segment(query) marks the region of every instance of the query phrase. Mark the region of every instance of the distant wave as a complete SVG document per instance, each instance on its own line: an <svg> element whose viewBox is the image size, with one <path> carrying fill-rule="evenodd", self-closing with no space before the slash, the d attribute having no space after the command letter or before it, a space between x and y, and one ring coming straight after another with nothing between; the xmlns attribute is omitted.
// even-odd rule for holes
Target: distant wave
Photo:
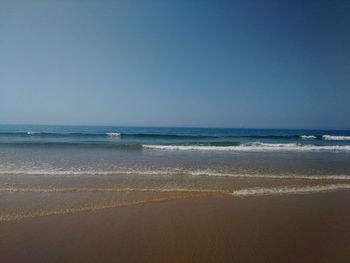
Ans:
<svg viewBox="0 0 350 263"><path fill-rule="evenodd" d="M26 132L0 132L0 136L11 137L26 137L30 136L35 135L39 137L81 137L85 136L92 137L98 136L96 137L103 137L107 136L107 133L101 133L103 134L97 133L66 133L46 132L37 132L30 131Z"/></svg>
<svg viewBox="0 0 350 263"><path fill-rule="evenodd" d="M277 144L263 143L258 142L254 143L244 144L237 146L210 146L188 145L142 145L143 148L148 149L154 150L177 151L221 151L244 152L278 152L282 151L299 152L322 151L350 151L350 145L338 146L340 145L330 146L306 145L297 144L295 143Z"/></svg>
<svg viewBox="0 0 350 263"><path fill-rule="evenodd" d="M27 135L36 135L41 133L39 132L35 132L29 131L28 130Z"/></svg>
<svg viewBox="0 0 350 263"><path fill-rule="evenodd" d="M126 133L121 135L126 138L141 138L148 139L146 138L153 139L190 139L194 140L197 139L201 139L220 138L217 136L211 135L213 136L207 135L197 135L177 134L167 134L147 133L135 133L137 134L130 133Z"/></svg>
<svg viewBox="0 0 350 263"><path fill-rule="evenodd" d="M51 132L35 132L29 131L27 132L0 132L0 136L11 137L26 137L30 136L35 135L39 137L47 137L51 138L62 137L101 137L120 136L126 138L143 138L158 139L156 138L163 139L201 139L218 138L217 136L197 135L175 134L159 134L153 133L155 134L149 133L121 133L117 132L95 133L82 133L84 132L71 133L61 132L63 133Z"/></svg>
<svg viewBox="0 0 350 263"><path fill-rule="evenodd" d="M119 136L122 134L120 133L115 132L97 133L83 133L79 132L75 133L71 133L43 132L37 132L30 131L26 132L0 132L0 136L11 137L25 137L32 136L34 135L38 137L49 138L59 138L74 137L72 138L79 137L102 137L115 136Z"/></svg>
<svg viewBox="0 0 350 263"><path fill-rule="evenodd" d="M117 137L121 135L120 133L114 132L109 132L111 133L106 133L108 136L113 137Z"/></svg>
<svg viewBox="0 0 350 263"><path fill-rule="evenodd" d="M220 139L225 139L231 140L231 138L242 138L254 140L325 140L346 141L350 140L350 136L317 135L297 135L299 134L291 135L246 135L214 134L189 134L157 133L131 133L113 132L115 131L99 133L77 132L47 132L25 131L20 131L18 132L0 132L0 137L29 137L33 136L47 138L59 138L64 137L71 138L82 138L99 137L97 138L111 137L132 138L145 139L186 140Z"/></svg>
<svg viewBox="0 0 350 263"><path fill-rule="evenodd" d="M312 140L317 139L317 137L313 135L301 135L300 138L304 140Z"/></svg>
<svg viewBox="0 0 350 263"><path fill-rule="evenodd" d="M350 140L350 136L334 136L328 135L324 135L321 137L325 140L343 141L347 141Z"/></svg>
<svg viewBox="0 0 350 263"><path fill-rule="evenodd" d="M183 140L195 140L225 138L239 138L243 137L243 138L247 137L256 138L262 138L265 136L226 136L206 135L200 134L196 135L186 134L179 134L145 133L121 133L117 132L95 133L86 133L82 132L72 133L68 133L64 132L60 133L54 132L34 132L28 131L30 132L0 132L0 136L11 137L26 137L34 135L45 138L57 138L55 137L62 138L60 137L66 138L73 137L71 138L98 137L102 138L105 137L109 137L116 136L124 138L150 139ZM265 138L274 138L274 137L269 136ZM280 136L276 137L276 138L280 138Z"/></svg>

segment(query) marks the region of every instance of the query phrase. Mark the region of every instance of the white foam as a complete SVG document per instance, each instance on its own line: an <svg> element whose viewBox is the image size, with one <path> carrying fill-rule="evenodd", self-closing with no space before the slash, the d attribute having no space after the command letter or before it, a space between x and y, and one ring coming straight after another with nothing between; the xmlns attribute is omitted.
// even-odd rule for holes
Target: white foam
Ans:
<svg viewBox="0 0 350 263"><path fill-rule="evenodd" d="M283 151L290 152L305 152L322 151L341 152L345 152L350 151L350 145L336 145L330 146L308 145L304 145L293 143L279 144L275 144L263 143L255 142L257 143L245 144L237 146L210 146L188 145L141 145L145 149L157 150L172 151L220 151L243 152L279 152Z"/></svg>
<svg viewBox="0 0 350 263"><path fill-rule="evenodd" d="M111 133L106 133L108 136L113 137L117 137L121 135L120 133L114 132L109 132Z"/></svg>
<svg viewBox="0 0 350 263"><path fill-rule="evenodd" d="M241 197L248 196L271 195L295 194L303 194L312 193L325 192L339 190L349 190L350 188L350 184L333 184L329 185L310 186L288 187L284 187L262 188L256 188L244 189L233 191L232 195Z"/></svg>
<svg viewBox="0 0 350 263"><path fill-rule="evenodd" d="M196 171L177 169L170 169L148 170L137 169L129 170L114 170L109 171L99 170L56 170L52 169L46 170L34 170L0 170L0 175L24 175L47 176L107 176L120 175L161 176L198 176L221 177L246 178L255 178L278 179L294 179L317 180L350 180L350 175L309 175L287 174L243 174L223 172L217 172L209 170L196 170Z"/></svg>
<svg viewBox="0 0 350 263"><path fill-rule="evenodd" d="M350 140L350 136L334 136L328 135L324 135L321 137L325 140L343 141L347 141Z"/></svg>
<svg viewBox="0 0 350 263"><path fill-rule="evenodd" d="M225 177L246 178L256 178L277 179L292 179L313 180L350 180L350 175L309 175L287 174L283 175L275 174L238 174L222 173L206 171L197 171L193 172L190 172L191 175L196 176L208 176Z"/></svg>
<svg viewBox="0 0 350 263"><path fill-rule="evenodd" d="M30 131L26 133L28 134L26 135L33 135L40 134L40 132L34 132Z"/></svg>
<svg viewBox="0 0 350 263"><path fill-rule="evenodd" d="M313 140L317 138L316 136L310 135L304 135L300 136L302 138L300 139L307 140Z"/></svg>
<svg viewBox="0 0 350 263"><path fill-rule="evenodd" d="M4 188L0 188L0 192L22 192L45 193L55 193L78 192L171 192L194 193L198 193L229 194L230 192L226 190L216 189L207 189L185 188L91 188L87 187L75 188L27 188L8 187ZM328 191L341 190L345 190L350 189L350 184L331 184L327 185L305 186L285 186L266 188L252 188L235 190L231 194L235 196L247 196L270 195L293 194L298 194L322 192Z"/></svg>

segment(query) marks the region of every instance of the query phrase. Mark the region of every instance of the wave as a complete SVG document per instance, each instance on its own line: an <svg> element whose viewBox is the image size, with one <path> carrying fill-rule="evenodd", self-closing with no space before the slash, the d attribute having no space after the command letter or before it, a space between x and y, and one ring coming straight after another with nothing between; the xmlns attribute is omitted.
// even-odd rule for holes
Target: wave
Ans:
<svg viewBox="0 0 350 263"><path fill-rule="evenodd" d="M328 181L337 180L350 180L350 175L311 175L289 174L282 174L284 175L278 174L243 174L225 173L206 171L195 171L193 172L189 172L190 175L195 176L207 176L212 177L210 176L219 177L224 177L245 178L252 178L273 179L282 179L280 180L289 179L313 180L324 180Z"/></svg>
<svg viewBox="0 0 350 263"><path fill-rule="evenodd" d="M31 135L35 135L40 134L40 132L36 132L28 131L26 134L30 136Z"/></svg>
<svg viewBox="0 0 350 263"><path fill-rule="evenodd" d="M46 132L37 132L29 131L27 132L0 132L0 136L11 137L26 137L30 136L45 137L50 137L54 138L59 137L59 138L64 137L85 137L83 136L90 137L104 137L108 136L108 133L66 133Z"/></svg>
<svg viewBox="0 0 350 263"><path fill-rule="evenodd" d="M311 193L326 192L338 190L349 190L350 188L350 184L334 184L330 185L307 186L291 187L282 187L262 188L258 188L242 189L234 191L233 191L232 195L240 197L252 196L269 195L273 195L296 194L306 194Z"/></svg>
<svg viewBox="0 0 350 263"><path fill-rule="evenodd" d="M35 135L39 137L50 137L54 138L59 137L59 138L64 137L99 137L120 136L126 138L143 138L158 139L156 138L163 139L200 139L219 138L218 136L202 135L197 135L175 134L168 134L146 133L121 133L117 132L95 133L89 133L77 132L69 133L65 132L61 133L53 132L35 132L29 131L27 132L0 132L0 136L13 137L26 137Z"/></svg>
<svg viewBox="0 0 350 263"><path fill-rule="evenodd" d="M150 133L146 133L128 134L126 133L121 135L124 137L131 138L141 138L160 139L202 139L219 138L218 136L202 135L197 135L177 134L164 134Z"/></svg>
<svg viewBox="0 0 350 263"><path fill-rule="evenodd" d="M114 132L109 132L111 133L106 133L108 136L113 137L117 137L121 135L120 133Z"/></svg>
<svg viewBox="0 0 350 263"><path fill-rule="evenodd" d="M224 172L218 172L207 170L195 170L195 171L179 169L168 169L146 170L139 169L115 170L61 170L49 169L47 170L27 169L21 170L0 170L0 175L25 175L48 176L103 176L124 175L157 176L161 175L170 176L197 176L220 177L247 178L277 179L298 179L315 181L319 180L333 181L331 180L342 181L340 180L346 181L350 180L350 175L320 175L280 174L244 174Z"/></svg>
<svg viewBox="0 0 350 263"><path fill-rule="evenodd" d="M313 135L301 135L300 138L304 140L312 140L317 139L317 137Z"/></svg>
<svg viewBox="0 0 350 263"><path fill-rule="evenodd" d="M67 147L88 148L96 148L122 150L152 150L175 151L198 151L243 152L350 152L350 145L318 145L310 144L288 143L269 143L255 142L251 143L229 142L210 142L202 143L196 142L189 144L141 144L137 142L133 143L121 143L113 141L50 141L43 140L39 141L8 141L0 142L0 145L14 147L52 147L63 148ZM112 138L119 136L117 135L111 135Z"/></svg>
<svg viewBox="0 0 350 263"><path fill-rule="evenodd" d="M345 141L350 140L350 136L317 135L300 135L296 134L286 135L247 135L243 134L239 135L221 134L190 134L156 133L124 133L111 131L100 133L76 132L48 132L26 131L21 131L17 132L0 132L0 137L30 137L34 136L37 137L50 138L83 137L98 137L102 138L109 137L135 138L142 139L147 139L188 140L219 139L223 139L240 138L260 140L326 140L330 140Z"/></svg>
<svg viewBox="0 0 350 263"><path fill-rule="evenodd" d="M307 145L298 144L294 143L276 144L264 143L257 142L253 143L244 144L237 146L211 146L189 145L147 145L143 144L142 147L145 149L155 150L174 151L220 151L243 152L279 152L283 151L290 152L312 152L317 151L342 152L346 152L350 151L350 145L345 145L341 146L337 145L331 146Z"/></svg>
<svg viewBox="0 0 350 263"><path fill-rule="evenodd" d="M328 135L324 135L323 134L322 139L326 140L341 141L346 141L350 140L350 136L334 136Z"/></svg>

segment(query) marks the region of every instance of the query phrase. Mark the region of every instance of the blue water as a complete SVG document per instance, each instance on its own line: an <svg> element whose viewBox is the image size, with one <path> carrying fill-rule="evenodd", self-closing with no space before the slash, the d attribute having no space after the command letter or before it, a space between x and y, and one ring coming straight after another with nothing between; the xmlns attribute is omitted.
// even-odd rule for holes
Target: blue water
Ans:
<svg viewBox="0 0 350 263"><path fill-rule="evenodd" d="M324 130L292 130L270 129L226 129L204 128L168 128L134 127L90 126L52 126L30 125L0 125L0 145L6 145L21 146L21 145L42 147L47 145L56 146L77 147L81 146L86 147L114 147L121 150L137 149L142 150L146 145L177 146L199 146L190 148L188 150L226 150L224 147L229 147L227 150L236 151L242 150L246 146L248 151L267 151L277 145L280 146L275 150L285 151L292 150L315 151L319 150L326 151L350 151L350 131ZM186 147L180 148L173 148L169 147L162 150L186 150ZM321 148L316 146L330 146Z"/></svg>
<svg viewBox="0 0 350 263"><path fill-rule="evenodd" d="M65 214L69 211L95 211L103 208L153 200L184 198L188 195L215 193L221 196L225 193L233 196L269 194L316 193L327 191L350 190L350 131L302 130L233 129L118 127L5 125L0 125L0 221L16 220L28 217Z"/></svg>
<svg viewBox="0 0 350 263"><path fill-rule="evenodd" d="M187 172L237 174L323 174L350 175L350 131L318 130L247 129L179 128L88 126L50 126L28 125L0 125L0 173L36 173L40 174L75 173L97 173L101 172L118 173L127 171L161 173Z"/></svg>

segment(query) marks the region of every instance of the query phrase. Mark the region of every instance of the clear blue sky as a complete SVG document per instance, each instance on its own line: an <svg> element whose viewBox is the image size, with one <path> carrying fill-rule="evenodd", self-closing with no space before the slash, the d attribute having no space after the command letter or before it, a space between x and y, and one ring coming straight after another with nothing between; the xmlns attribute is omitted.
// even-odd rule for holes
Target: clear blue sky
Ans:
<svg viewBox="0 0 350 263"><path fill-rule="evenodd" d="M62 0L58 1L0 0L0 123L106 125L177 126L233 127L289 128L319 128L350 129L350 1L302 1L263 1L259 0L223 1L171 1L161 0L150 1Z"/></svg>

